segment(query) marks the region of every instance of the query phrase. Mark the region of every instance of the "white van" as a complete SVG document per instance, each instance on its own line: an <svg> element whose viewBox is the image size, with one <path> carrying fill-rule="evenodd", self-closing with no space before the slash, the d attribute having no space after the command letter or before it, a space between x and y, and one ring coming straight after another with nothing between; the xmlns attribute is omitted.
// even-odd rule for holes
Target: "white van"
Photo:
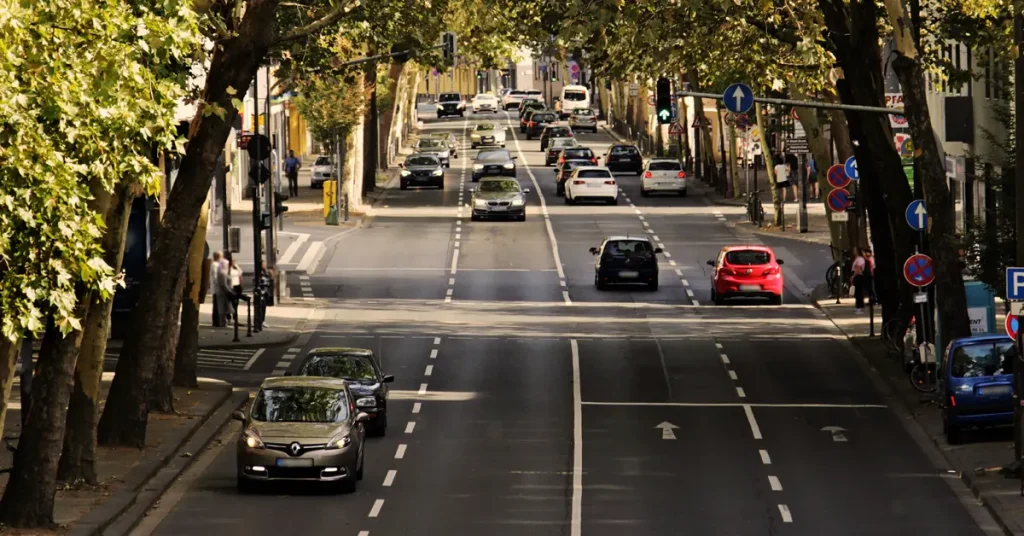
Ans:
<svg viewBox="0 0 1024 536"><path fill-rule="evenodd" d="M564 119L568 117L574 109L583 108L589 108L591 103L590 93L588 87L577 85L567 85L563 87L560 102L561 104L559 112L561 118Z"/></svg>

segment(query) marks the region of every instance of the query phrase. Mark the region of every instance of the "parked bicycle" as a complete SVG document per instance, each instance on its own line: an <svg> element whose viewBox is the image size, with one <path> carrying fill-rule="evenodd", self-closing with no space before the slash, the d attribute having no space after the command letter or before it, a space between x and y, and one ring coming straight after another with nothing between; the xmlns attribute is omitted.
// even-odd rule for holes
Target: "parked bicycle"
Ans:
<svg viewBox="0 0 1024 536"><path fill-rule="evenodd" d="M760 199L761 190L756 190L747 194L746 207L746 213L749 221L759 226L759 227L763 226L764 218L765 214L763 205Z"/></svg>
<svg viewBox="0 0 1024 536"><path fill-rule="evenodd" d="M834 258L839 256L839 260L830 265L826 272L826 283L833 298L845 297L849 295L850 289L850 283L849 276L852 272L853 259L849 252L839 250L833 246L831 248Z"/></svg>

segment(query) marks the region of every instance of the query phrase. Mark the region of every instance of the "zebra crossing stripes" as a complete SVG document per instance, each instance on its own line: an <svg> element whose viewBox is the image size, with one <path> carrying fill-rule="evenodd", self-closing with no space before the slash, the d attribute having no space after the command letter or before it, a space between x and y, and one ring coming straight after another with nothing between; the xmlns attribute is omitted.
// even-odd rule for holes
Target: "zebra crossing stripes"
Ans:
<svg viewBox="0 0 1024 536"><path fill-rule="evenodd" d="M276 366L273 372L273 376L283 376L291 365L293 360L301 350L301 348L292 347L288 349Z"/></svg>

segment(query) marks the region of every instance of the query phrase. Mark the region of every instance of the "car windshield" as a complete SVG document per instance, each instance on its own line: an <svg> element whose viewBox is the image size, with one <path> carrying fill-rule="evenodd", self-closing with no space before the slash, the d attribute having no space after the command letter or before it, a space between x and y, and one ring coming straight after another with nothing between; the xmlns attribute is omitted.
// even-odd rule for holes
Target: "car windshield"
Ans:
<svg viewBox="0 0 1024 536"><path fill-rule="evenodd" d="M678 171L682 170L681 165L678 161L653 161L649 163L648 169L652 171Z"/></svg>
<svg viewBox="0 0 1024 536"><path fill-rule="evenodd" d="M417 147L421 149L427 148L428 149L441 148L445 145L441 140L433 139L423 139L418 142Z"/></svg>
<svg viewBox="0 0 1024 536"><path fill-rule="evenodd" d="M476 130L479 131L488 131L495 130L497 129L497 125L493 124L479 124L481 125L477 125Z"/></svg>
<svg viewBox="0 0 1024 536"><path fill-rule="evenodd" d="M477 156L477 161L498 162L504 162L511 159L509 151L502 151L482 151Z"/></svg>
<svg viewBox="0 0 1024 536"><path fill-rule="evenodd" d="M611 155L637 155L638 153L637 148L630 146L615 146L611 148Z"/></svg>
<svg viewBox="0 0 1024 536"><path fill-rule="evenodd" d="M593 170L581 170L578 175L579 178L610 178L612 177L610 172L606 170L598 169Z"/></svg>
<svg viewBox="0 0 1024 536"><path fill-rule="evenodd" d="M726 263L732 265L762 265L770 263L771 257L768 252L761 250L736 250L727 252L725 256Z"/></svg>
<svg viewBox="0 0 1024 536"><path fill-rule="evenodd" d="M254 421L270 422L338 423L348 418L348 405L344 390L327 388L299 387L263 388L256 396L251 416Z"/></svg>
<svg viewBox="0 0 1024 536"><path fill-rule="evenodd" d="M993 343L969 343L958 347L954 350L952 358L952 376L960 378L973 378L999 375L1008 373L1008 364L1004 362L1012 358L1006 355L1015 343L1008 340L1003 342Z"/></svg>
<svg viewBox="0 0 1024 536"><path fill-rule="evenodd" d="M594 114L593 110L592 110L588 108L579 108L575 110L574 110L573 114L577 116L593 116Z"/></svg>
<svg viewBox="0 0 1024 536"><path fill-rule="evenodd" d="M349 380L376 381L377 376L370 357L365 355L336 354L334 355L312 355L302 366L298 374L312 376L326 376Z"/></svg>
<svg viewBox="0 0 1024 536"><path fill-rule="evenodd" d="M591 158L594 156L592 150L588 148L573 148L569 149L566 149L564 156L567 158Z"/></svg>
<svg viewBox="0 0 1024 536"><path fill-rule="evenodd" d="M406 161L406 166L435 166L439 165L439 160L434 157L420 155L418 156L410 156Z"/></svg>
<svg viewBox="0 0 1024 536"><path fill-rule="evenodd" d="M439 96L439 102L461 101L461 97L460 94L454 93L444 93Z"/></svg>
<svg viewBox="0 0 1024 536"><path fill-rule="evenodd" d="M606 243L602 255L602 259L621 259L629 257L638 257L645 258L653 255L653 249L648 241L638 240L614 240Z"/></svg>
<svg viewBox="0 0 1024 536"><path fill-rule="evenodd" d="M538 122L549 122L555 120L554 114L544 113L536 113L532 115L531 121Z"/></svg>
<svg viewBox="0 0 1024 536"><path fill-rule="evenodd" d="M519 192L520 188L518 182L514 180L485 180L480 183L478 192L505 192L510 193L515 192Z"/></svg>
<svg viewBox="0 0 1024 536"><path fill-rule="evenodd" d="M546 133L549 138L558 137L569 137L566 135L570 132L568 127L549 127Z"/></svg>
<svg viewBox="0 0 1024 536"><path fill-rule="evenodd" d="M579 143L573 138L554 138L551 143L551 147L554 149L558 148L573 147Z"/></svg>
<svg viewBox="0 0 1024 536"><path fill-rule="evenodd" d="M586 100L586 92L578 90L565 90L564 93L564 100L569 101L582 101Z"/></svg>
<svg viewBox="0 0 1024 536"><path fill-rule="evenodd" d="M316 166L325 166L330 165L330 158L325 156L319 156L313 165Z"/></svg>

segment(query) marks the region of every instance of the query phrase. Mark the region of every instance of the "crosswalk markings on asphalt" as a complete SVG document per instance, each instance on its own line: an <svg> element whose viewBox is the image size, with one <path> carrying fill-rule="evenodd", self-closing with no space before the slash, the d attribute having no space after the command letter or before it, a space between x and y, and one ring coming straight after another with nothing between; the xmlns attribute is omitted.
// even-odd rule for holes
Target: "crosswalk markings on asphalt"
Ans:
<svg viewBox="0 0 1024 536"><path fill-rule="evenodd" d="M282 357L275 367L273 374L275 376L283 376L291 365L292 361L302 349L293 347L288 349L286 353Z"/></svg>

